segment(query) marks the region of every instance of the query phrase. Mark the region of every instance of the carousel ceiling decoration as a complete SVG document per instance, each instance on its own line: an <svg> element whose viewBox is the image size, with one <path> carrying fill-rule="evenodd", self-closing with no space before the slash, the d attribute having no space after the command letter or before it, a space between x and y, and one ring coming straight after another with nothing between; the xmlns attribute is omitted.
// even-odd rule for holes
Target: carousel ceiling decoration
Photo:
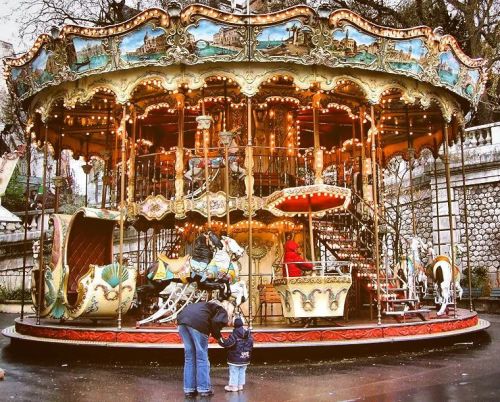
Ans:
<svg viewBox="0 0 500 402"><path fill-rule="evenodd" d="M349 10L342 9L326 14L304 6L300 6L270 14L248 16L227 13L201 5L191 5L182 10L172 3L169 10L152 9L144 11L129 21L114 26L93 28L68 25L51 35L44 34L39 37L30 51L20 57L7 60L4 74L12 89L20 99L24 100L47 88L69 81L75 81L90 75L100 75L104 81L106 73L140 67L191 64L249 62L270 63L275 62L308 65L321 65L333 68L354 68L358 70L369 70L407 76L448 90L476 105L484 88L485 76L485 64L483 60L471 58L464 54L453 37L427 27L396 29L375 25Z"/></svg>

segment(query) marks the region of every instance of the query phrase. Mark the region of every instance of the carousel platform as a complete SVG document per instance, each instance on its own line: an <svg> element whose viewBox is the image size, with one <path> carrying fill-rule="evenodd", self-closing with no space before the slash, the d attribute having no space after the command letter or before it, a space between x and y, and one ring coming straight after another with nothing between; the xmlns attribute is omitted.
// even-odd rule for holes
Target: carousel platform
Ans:
<svg viewBox="0 0 500 402"><path fill-rule="evenodd" d="M305 328L278 323L263 325L254 325L253 331L256 348L330 347L339 346L347 346L430 340L468 334L485 330L490 326L489 322L478 317L477 313L462 309L457 309L457 316L437 317L433 311L425 322L417 318L410 318L401 324L390 318L385 318L380 326L375 321L361 320L326 322ZM45 344L65 344L114 348L182 349L183 347L175 325L163 326L134 327L135 321L125 322L121 330L109 322L95 323L88 321L76 321L61 323L51 320L43 320L37 326L35 317L27 317L22 321L16 319L15 325L4 329L1 334L15 341ZM212 338L211 348L219 348Z"/></svg>

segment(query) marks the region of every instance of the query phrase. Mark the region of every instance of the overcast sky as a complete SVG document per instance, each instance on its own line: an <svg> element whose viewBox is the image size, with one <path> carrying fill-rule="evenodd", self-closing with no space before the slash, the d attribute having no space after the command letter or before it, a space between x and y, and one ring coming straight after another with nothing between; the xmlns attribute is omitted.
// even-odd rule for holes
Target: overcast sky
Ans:
<svg viewBox="0 0 500 402"><path fill-rule="evenodd" d="M19 2L16 0L0 0L0 40L12 43L17 51L23 50L27 46L20 43L18 32L18 25L13 14L13 10L15 6Z"/></svg>

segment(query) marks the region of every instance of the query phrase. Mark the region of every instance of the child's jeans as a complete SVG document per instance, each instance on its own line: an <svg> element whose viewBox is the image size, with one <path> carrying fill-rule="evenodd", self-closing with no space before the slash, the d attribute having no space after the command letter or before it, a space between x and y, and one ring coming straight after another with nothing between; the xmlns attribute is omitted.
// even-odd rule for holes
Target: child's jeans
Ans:
<svg viewBox="0 0 500 402"><path fill-rule="evenodd" d="M239 366L239 365L228 364L229 368L229 385L232 386L241 386L245 385L245 377L247 366L248 365L243 365Z"/></svg>

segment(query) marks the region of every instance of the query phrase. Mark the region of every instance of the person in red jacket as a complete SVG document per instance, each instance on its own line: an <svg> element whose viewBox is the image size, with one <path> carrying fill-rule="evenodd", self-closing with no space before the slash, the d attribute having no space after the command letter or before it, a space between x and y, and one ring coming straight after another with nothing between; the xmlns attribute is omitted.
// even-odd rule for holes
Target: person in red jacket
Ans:
<svg viewBox="0 0 500 402"><path fill-rule="evenodd" d="M313 268L313 264L305 261L298 251L299 245L293 240L291 235L288 235L284 246L285 252L284 251L283 268L283 277L295 277L302 276L304 271L311 271Z"/></svg>

